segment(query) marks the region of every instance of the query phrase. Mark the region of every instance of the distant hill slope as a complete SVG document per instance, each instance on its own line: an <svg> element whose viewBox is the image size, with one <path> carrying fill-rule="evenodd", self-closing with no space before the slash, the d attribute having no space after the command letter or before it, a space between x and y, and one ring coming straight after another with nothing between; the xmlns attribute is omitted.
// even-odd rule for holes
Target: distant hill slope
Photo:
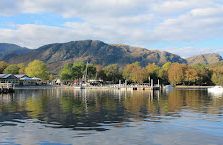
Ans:
<svg viewBox="0 0 223 145"><path fill-rule="evenodd" d="M209 53L211 54L205 54L191 57L186 59L189 65L190 64L214 64L222 61L222 57L218 54L214 53Z"/></svg>
<svg viewBox="0 0 223 145"><path fill-rule="evenodd" d="M30 49L23 47L18 46L18 45L6 43L0 43L0 60L7 60L11 58L9 57L14 57L18 55L26 54L31 51L30 50Z"/></svg>
<svg viewBox="0 0 223 145"><path fill-rule="evenodd" d="M35 59L39 59L47 63L52 70L57 70L62 67L63 64L67 62L72 62L76 60L80 60L87 61L98 64L105 65L116 63L120 65L123 65L137 61L138 61L144 66L150 63L155 63L160 65L165 63L169 61L172 62L186 63L186 60L177 55L170 53L162 51L144 49L144 48L133 47L126 45L113 45L107 44L101 41L93 40L85 40L81 41L73 41L65 43L57 43L45 45L35 50L31 50L28 54L16 56L6 60L12 63L25 62L29 62Z"/></svg>

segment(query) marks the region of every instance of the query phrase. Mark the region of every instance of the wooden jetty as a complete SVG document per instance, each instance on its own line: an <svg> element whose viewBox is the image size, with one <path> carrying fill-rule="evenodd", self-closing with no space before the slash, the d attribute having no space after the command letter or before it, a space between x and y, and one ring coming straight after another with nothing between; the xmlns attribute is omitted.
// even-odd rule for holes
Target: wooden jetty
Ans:
<svg viewBox="0 0 223 145"><path fill-rule="evenodd" d="M0 93L13 93L14 91L14 84L10 83L0 83Z"/></svg>
<svg viewBox="0 0 223 145"><path fill-rule="evenodd" d="M150 84L139 84L127 85L127 81L126 80L124 84L121 84L121 81L119 81L119 84L114 86L115 87L122 90L160 90L161 88L160 83L159 85L159 81L158 79L158 84L154 85L152 78L150 81Z"/></svg>
<svg viewBox="0 0 223 145"><path fill-rule="evenodd" d="M126 81L123 85L120 80L119 83L120 84L116 84L96 86L89 85L83 86L73 86L74 89L112 89L127 90L152 90L150 91L156 90L160 90L161 88L160 83L159 85L159 81L158 80L158 84L154 85L153 82L153 80L151 84L129 84L128 86Z"/></svg>
<svg viewBox="0 0 223 145"><path fill-rule="evenodd" d="M87 86L83 87L77 86L72 86L72 88L80 90L78 89L101 89L99 90L104 89L104 90L111 89L109 90L113 89L128 90L158 90L161 88L158 86L154 86L138 85L126 85L128 86L120 85L122 86L118 85L108 85L104 86Z"/></svg>

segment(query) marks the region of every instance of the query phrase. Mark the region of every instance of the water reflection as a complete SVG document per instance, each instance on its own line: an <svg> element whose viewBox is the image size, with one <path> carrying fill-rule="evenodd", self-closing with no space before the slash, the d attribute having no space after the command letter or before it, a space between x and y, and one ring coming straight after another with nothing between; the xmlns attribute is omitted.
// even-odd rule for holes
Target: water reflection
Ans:
<svg viewBox="0 0 223 145"><path fill-rule="evenodd" d="M75 130L92 130L105 131L106 127L102 127L101 123L106 124L126 122L147 120L154 121L162 121L159 116L181 117L179 113L183 108L194 112L210 114L222 114L223 98L216 98L208 95L206 91L192 90L194 91L175 90L167 94L159 92L136 91L132 92L118 91L120 90L112 91L102 91L86 90L78 91L58 89L51 89L49 90L35 90L31 91L25 90L19 90L13 95L1 95L0 100L0 122L9 121L14 121L17 119L36 119L43 123L56 125L51 127L64 128L71 128Z"/></svg>
<svg viewBox="0 0 223 145"><path fill-rule="evenodd" d="M102 140L106 140L107 144L112 144L115 139L118 143L116 144L138 144L139 141L142 144L172 144L173 140L168 140L178 138L173 141L179 144L188 144L188 140L195 141L199 144L207 143L214 144L219 144L222 142L223 118L223 97L216 97L209 94L203 90L174 90L168 93L164 92L136 91L131 91L109 90L105 91L87 90L77 91L70 89L47 89L43 90L18 90L13 94L0 94L0 144L15 144L19 142L21 144L48 144L52 143L69 144L78 142L78 144L100 144ZM94 133L102 133L99 137ZM101 140L94 140L96 137L101 139ZM74 139L82 137L86 139ZM161 135L163 139L158 139Z"/></svg>

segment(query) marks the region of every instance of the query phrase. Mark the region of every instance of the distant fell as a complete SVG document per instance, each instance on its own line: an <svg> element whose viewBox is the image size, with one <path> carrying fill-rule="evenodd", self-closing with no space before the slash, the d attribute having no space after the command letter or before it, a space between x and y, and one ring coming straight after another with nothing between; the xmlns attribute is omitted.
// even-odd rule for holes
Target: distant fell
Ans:
<svg viewBox="0 0 223 145"><path fill-rule="evenodd" d="M73 41L65 43L57 43L45 45L37 49L30 51L29 54L16 56L7 60L12 63L25 62L29 62L35 59L39 59L47 63L50 68L57 70L62 67L64 63L76 61L80 60L85 61L92 63L104 65L113 64L115 63L121 65L132 63L136 61L140 62L140 64L144 66L150 63L155 63L161 65L167 62L173 62L186 63L186 60L177 55L167 52L154 50L150 50L143 48L135 47L124 45L108 44L98 40L84 40L80 41Z"/></svg>
<svg viewBox="0 0 223 145"><path fill-rule="evenodd" d="M79 41L73 41L65 43L58 43L48 44L40 47L36 49L30 49L13 44L4 43L0 43L0 60L6 61L10 63L28 63L31 61L36 59L44 61L52 72L57 72L66 63L77 61L83 61L95 64L107 65L112 64L117 64L121 66L138 61L142 66L146 66L149 63L154 63L158 65L161 65L167 62L176 62L181 63L196 64L200 63L205 64L211 64L216 63L222 61L222 57L218 54L208 54L200 55L192 57L185 59L179 56L165 51L151 50L143 48L137 47L121 44L108 44L98 40L83 40Z"/></svg>
<svg viewBox="0 0 223 145"><path fill-rule="evenodd" d="M208 53L210 54L206 54L194 56L186 59L188 63L189 64L193 64L191 65L196 64L213 64L218 63L222 61L222 58L219 54L215 53Z"/></svg>
<svg viewBox="0 0 223 145"><path fill-rule="evenodd" d="M0 43L0 60L7 60L11 58L9 57L14 57L18 55L22 55L27 53L30 52L30 49L23 47L18 46L18 45L7 43Z"/></svg>

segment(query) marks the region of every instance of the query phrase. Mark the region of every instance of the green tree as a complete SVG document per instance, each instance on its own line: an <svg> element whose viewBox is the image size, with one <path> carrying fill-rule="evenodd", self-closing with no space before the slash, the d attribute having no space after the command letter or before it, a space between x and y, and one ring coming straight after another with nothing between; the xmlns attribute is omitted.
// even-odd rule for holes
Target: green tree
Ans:
<svg viewBox="0 0 223 145"><path fill-rule="evenodd" d="M66 81L71 80L73 79L72 64L65 64L63 68L61 69L60 73L60 77L61 79Z"/></svg>
<svg viewBox="0 0 223 145"><path fill-rule="evenodd" d="M61 69L60 74L60 78L63 80L70 81L68 80L82 79L84 74L85 76L87 71L87 76L86 76L88 79L93 78L97 77L96 76L96 66L92 64L88 64L87 69L86 71L86 66L87 64L85 62L81 61L77 61L72 64L65 64L63 68Z"/></svg>
<svg viewBox="0 0 223 145"><path fill-rule="evenodd" d="M167 72L170 67L172 63L170 62L165 62L167 63L163 64L162 69Z"/></svg>
<svg viewBox="0 0 223 145"><path fill-rule="evenodd" d="M43 64L45 63L39 60L35 60L31 62L30 62L26 68L25 69L26 74L31 77L38 77L44 80L48 79L49 75L49 72L48 72L46 64Z"/></svg>
<svg viewBox="0 0 223 145"><path fill-rule="evenodd" d="M19 69L19 74L25 74L25 64L23 63L19 63L21 64L17 64L17 66Z"/></svg>
<svg viewBox="0 0 223 145"><path fill-rule="evenodd" d="M89 64L87 68L87 78L90 79L95 79L96 77L96 66L92 64Z"/></svg>
<svg viewBox="0 0 223 145"><path fill-rule="evenodd" d="M162 82L164 84L168 84L169 83L168 80L168 71L172 63L170 62L165 63L159 70L158 73L158 77Z"/></svg>
<svg viewBox="0 0 223 145"><path fill-rule="evenodd" d="M3 72L6 68L8 65L9 64L3 61L0 61L0 73L4 73Z"/></svg>
<svg viewBox="0 0 223 145"><path fill-rule="evenodd" d="M100 65L96 65L96 78L99 79L106 80L106 75L102 66Z"/></svg>
<svg viewBox="0 0 223 145"><path fill-rule="evenodd" d="M73 74L73 78L75 79L79 79L83 77L86 67L86 63L82 61L76 61L78 62L74 62L73 65L72 70Z"/></svg>
<svg viewBox="0 0 223 145"><path fill-rule="evenodd" d="M3 73L8 74L19 74L19 68L16 64L12 64L8 66L7 66L3 72Z"/></svg>
<svg viewBox="0 0 223 145"><path fill-rule="evenodd" d="M103 69L106 76L106 78L108 81L112 81L112 82L116 83L120 80L122 79L122 74L121 74L119 66L116 64L113 64L109 65L105 67L103 68L105 69Z"/></svg>

